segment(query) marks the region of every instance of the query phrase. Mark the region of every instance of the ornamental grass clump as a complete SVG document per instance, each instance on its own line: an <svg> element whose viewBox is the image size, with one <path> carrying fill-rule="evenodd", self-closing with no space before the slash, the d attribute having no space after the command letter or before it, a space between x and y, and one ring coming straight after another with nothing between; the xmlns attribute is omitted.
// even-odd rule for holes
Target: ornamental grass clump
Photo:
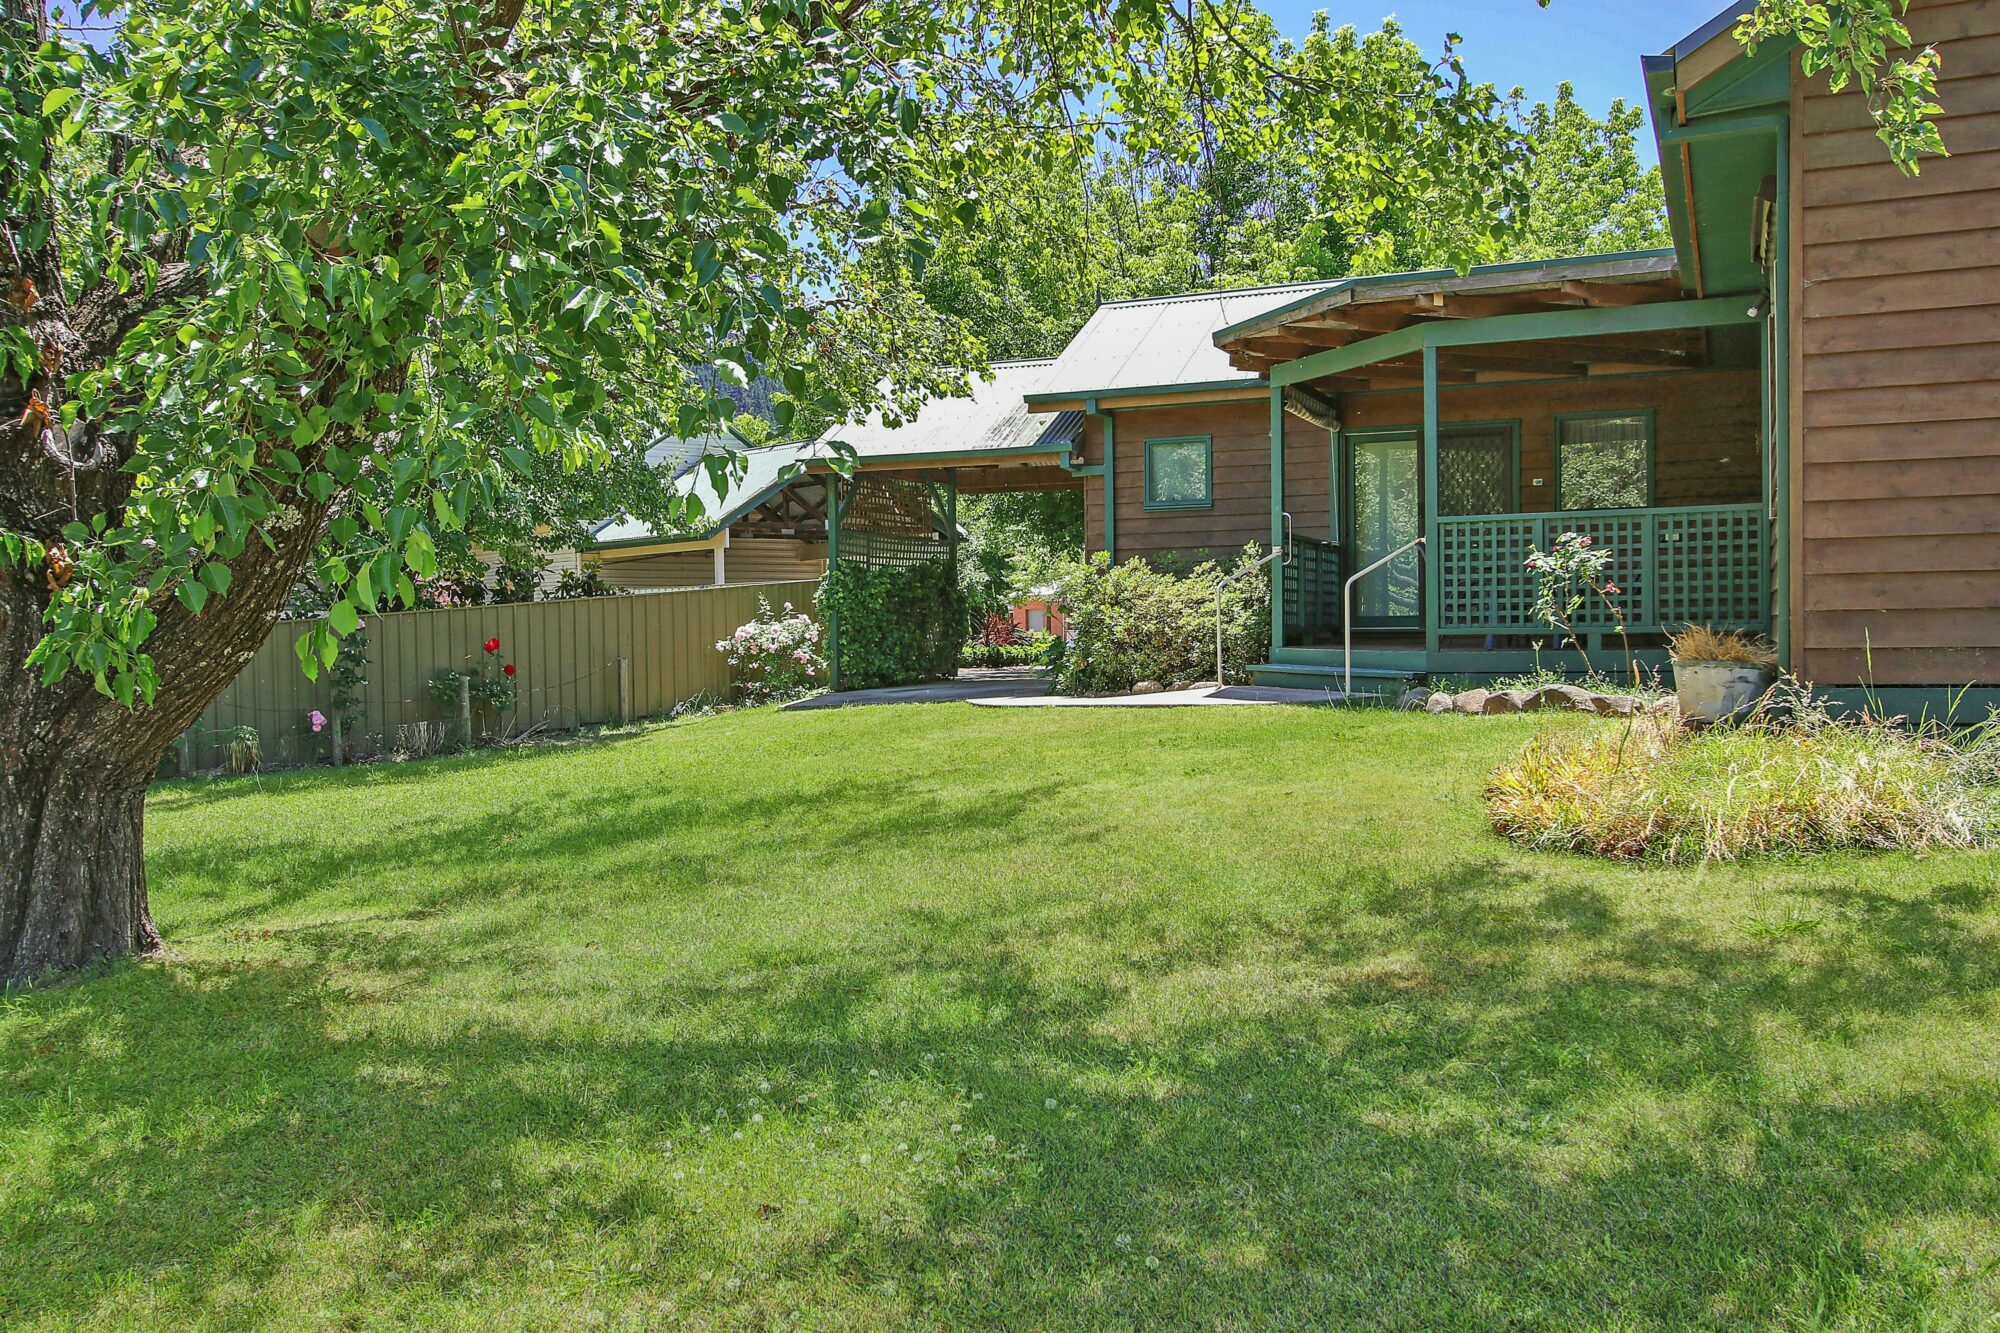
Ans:
<svg viewBox="0 0 2000 1333"><path fill-rule="evenodd" d="M1497 832L1528 847L1589 853L1613 859L1685 863L1854 849L1959 849L1992 845L2000 836L2000 745L1993 722L1958 736L1874 718L1836 720L1805 707L1783 722L1765 713L1747 725L1688 730L1671 718L1645 717L1626 725L1539 737L1490 781L1486 794Z"/></svg>

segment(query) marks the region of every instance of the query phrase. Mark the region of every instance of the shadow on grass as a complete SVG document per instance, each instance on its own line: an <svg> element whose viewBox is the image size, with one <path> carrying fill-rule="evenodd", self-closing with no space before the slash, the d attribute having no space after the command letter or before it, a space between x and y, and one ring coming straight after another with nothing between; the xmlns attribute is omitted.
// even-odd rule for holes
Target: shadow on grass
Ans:
<svg viewBox="0 0 2000 1333"><path fill-rule="evenodd" d="M1054 897L1030 894L1010 916L921 910L858 951L772 950L721 976L659 982L633 1015L697 1015L711 1036L498 1023L432 1038L370 1028L364 1002L330 979L328 962L132 968L85 989L34 996L31 1041L0 1093L55 1145L0 1206L12 1277L0 1282L0 1316L80 1314L119 1276L153 1277L202 1310L221 1281L253 1290L285 1271L296 1228L374 1222L342 1297L366 1307L410 1262L390 1241L402 1225L425 1230L426 1282L447 1302L510 1289L525 1259L594 1236L642 1235L664 1252L695 1242L689 1204L660 1178L591 1159L568 1175L536 1164L525 1142L649 1144L693 1138L718 1107L741 1104L756 1070L819 1089L812 1116L841 1130L879 1113L867 1071L970 1090L966 1143L992 1132L1004 1149L997 1163L962 1152L922 1182L916 1219L897 1226L855 1208L791 1232L747 1209L727 1225L773 1235L760 1279L813 1283L824 1301L892 1281L908 1316L946 1327L1373 1324L1393 1327L1916 1322L1940 1281L1889 1239L1899 1219L1995 1215L1990 1070L1851 1092L1765 1085L1760 1049L1772 1021L1843 1032L1915 1015L1942 992L1991 992L2000 962L1967 915L1988 902L1976 884L1905 899L1835 890L1806 895L1822 910L1865 919L1868 930L1814 960L1665 923L1624 921L1607 895L1569 887L1540 891L1520 868L1480 861L1364 896L1396 947L1385 965L1380 935L1219 920L1175 936L1176 962L1051 981L1044 958ZM1135 989L1197 968L1309 966L1324 986L1275 998L1253 1018L1206 1013L1195 981L1165 1040L1134 1041L1119 1023ZM946 980L986 1022L948 1032L885 1029L875 1011L885 990ZM1127 908L1093 903L1060 920L1060 931L1130 940L1144 924ZM1535 974L1534 955L1552 935L1589 941L1586 964L1553 982ZM721 1305L774 1317L784 1296L705 1289ZM430 980L492 940L456 938ZM420 961L383 940L379 970L420 969ZM558 857L571 834L558 820L536 852Z"/></svg>

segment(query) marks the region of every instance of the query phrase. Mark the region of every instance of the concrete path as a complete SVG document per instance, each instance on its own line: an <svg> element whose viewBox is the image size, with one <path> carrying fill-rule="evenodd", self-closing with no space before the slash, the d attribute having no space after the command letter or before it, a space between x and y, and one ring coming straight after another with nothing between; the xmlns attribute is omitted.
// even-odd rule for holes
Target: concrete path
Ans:
<svg viewBox="0 0 2000 1333"><path fill-rule="evenodd" d="M796 701L782 706L787 711L881 704L952 702L1032 701L1048 693L1052 683L1045 669L1030 667L970 668L961 670L956 680L909 686L834 692Z"/></svg>
<svg viewBox="0 0 2000 1333"><path fill-rule="evenodd" d="M989 697L970 700L976 705L991 707L1109 707L1135 708L1213 706L1302 705L1328 705L1344 702L1339 692L1278 687L1247 686L1209 687L1144 695L1077 697L1046 695L1039 697Z"/></svg>
<svg viewBox="0 0 2000 1333"><path fill-rule="evenodd" d="M1338 692L1258 686L1205 687L1137 696L1073 697L1052 695L1049 674L1040 668L967 668L953 681L910 686L836 692L796 701L782 706L788 711L885 704L964 702L987 707L1166 707L1272 705L1325 705L1343 702Z"/></svg>

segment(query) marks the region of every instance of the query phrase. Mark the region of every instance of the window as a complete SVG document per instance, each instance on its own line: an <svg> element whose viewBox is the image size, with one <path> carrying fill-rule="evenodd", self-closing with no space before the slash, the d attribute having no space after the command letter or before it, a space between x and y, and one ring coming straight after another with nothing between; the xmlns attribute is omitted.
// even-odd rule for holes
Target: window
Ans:
<svg viewBox="0 0 2000 1333"><path fill-rule="evenodd" d="M1147 510L1205 508L1212 505L1212 466L1210 437L1204 436L1148 440L1145 444L1145 483L1144 506Z"/></svg>
<svg viewBox="0 0 2000 1333"><path fill-rule="evenodd" d="M1583 510L1644 507L1652 502L1654 423L1651 411L1559 417L1557 422L1558 464L1558 509Z"/></svg>

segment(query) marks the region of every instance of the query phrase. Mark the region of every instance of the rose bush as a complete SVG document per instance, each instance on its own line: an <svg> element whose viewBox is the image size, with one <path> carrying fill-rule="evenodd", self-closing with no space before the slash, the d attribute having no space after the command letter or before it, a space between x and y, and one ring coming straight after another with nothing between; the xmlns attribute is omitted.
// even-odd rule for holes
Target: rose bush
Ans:
<svg viewBox="0 0 2000 1333"><path fill-rule="evenodd" d="M808 692L826 668L819 650L821 631L818 623L786 602L781 613L774 613L767 600L760 597L758 616L715 645L731 664L744 702L765 703L797 697Z"/></svg>

